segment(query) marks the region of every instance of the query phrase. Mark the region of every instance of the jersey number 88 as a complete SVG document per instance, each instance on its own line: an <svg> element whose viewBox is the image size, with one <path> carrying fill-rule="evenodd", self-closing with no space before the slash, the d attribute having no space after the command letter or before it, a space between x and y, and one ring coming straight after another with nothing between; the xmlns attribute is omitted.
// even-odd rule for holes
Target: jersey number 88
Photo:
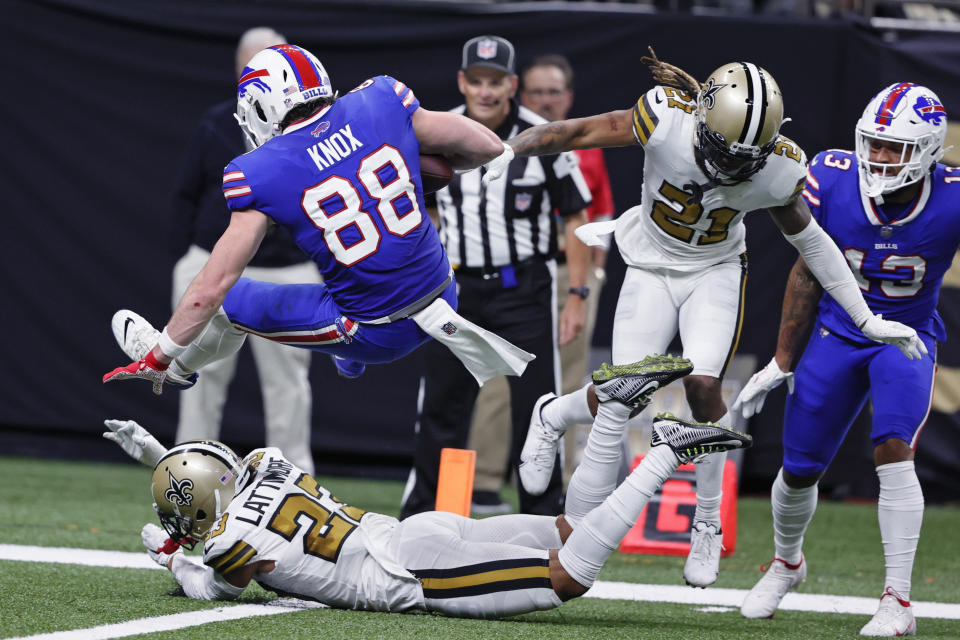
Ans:
<svg viewBox="0 0 960 640"><path fill-rule="evenodd" d="M331 176L315 186L305 190L301 202L301 207L317 228L323 231L324 240L330 252L337 261L345 266L351 266L375 253L379 246L381 235L371 215L361 208L363 200L356 186L349 180L340 176ZM377 211L387 231L393 235L404 236L421 224L423 217L417 199L415 185L403 157L395 147L386 144L362 159L357 172L357 178L370 196L377 201ZM361 238L347 246L340 234L351 225ZM396 174L393 180L383 182L379 172L391 165ZM337 196L344 206L337 211L328 211L323 207ZM405 196L411 206L410 210L401 215L396 205Z"/></svg>

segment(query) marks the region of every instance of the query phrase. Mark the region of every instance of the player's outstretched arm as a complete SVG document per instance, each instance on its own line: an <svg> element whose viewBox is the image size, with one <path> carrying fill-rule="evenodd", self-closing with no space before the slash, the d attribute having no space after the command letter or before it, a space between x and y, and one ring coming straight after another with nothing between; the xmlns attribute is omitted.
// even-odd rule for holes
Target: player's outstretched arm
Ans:
<svg viewBox="0 0 960 640"><path fill-rule="evenodd" d="M236 283L246 266L256 253L268 228L269 219L265 214L253 209L232 212L230 224L214 247L206 264L194 279L181 299L165 330L176 345L188 345L197 337L219 308L230 288ZM168 363L173 359L158 346L153 351L154 356L160 363Z"/></svg>
<svg viewBox="0 0 960 640"><path fill-rule="evenodd" d="M439 154L449 159L454 169L471 169L479 166L498 156L503 150L503 144L494 132L479 123L459 114L426 110L421 107L414 112L412 119L415 133L420 144L422 154Z"/></svg>
<svg viewBox="0 0 960 640"><path fill-rule="evenodd" d="M753 375L738 395L732 407L733 411L741 411L746 419L761 411L767 394L784 382L787 382L789 392L793 392L793 376L791 372L792 364L801 341L814 317L823 289L808 268L802 257L798 257L787 281L782 308L776 355L765 367Z"/></svg>
<svg viewBox="0 0 960 640"><path fill-rule="evenodd" d="M189 286L173 315L161 334L158 344L140 360L115 369L103 376L103 383L132 379L142 379L152 382L154 393L160 395L167 374L166 370L171 361L181 353L201 332L219 308L227 292L236 282L247 264L256 252L266 232L269 220L265 214L253 209L233 212L230 224L215 246L206 264Z"/></svg>
<svg viewBox="0 0 960 640"><path fill-rule="evenodd" d="M633 132L632 110L627 109L581 118L551 122L529 128L506 142L503 153L488 163L483 180L484 185L502 176L510 162L517 156L536 156L580 149L625 146L636 142Z"/></svg>
<svg viewBox="0 0 960 640"><path fill-rule="evenodd" d="M770 214L788 241L796 247L809 269L823 287L844 309L867 338L897 346L908 359L919 359L928 351L913 329L900 323L884 320L869 309L846 261L837 246L812 216L804 200L799 196L783 206L769 208Z"/></svg>
<svg viewBox="0 0 960 640"><path fill-rule="evenodd" d="M132 458L151 468L155 467L167 450L163 445L158 442L154 436L136 422L132 420L124 420L108 419L103 422L110 430L103 433L103 437L116 443Z"/></svg>

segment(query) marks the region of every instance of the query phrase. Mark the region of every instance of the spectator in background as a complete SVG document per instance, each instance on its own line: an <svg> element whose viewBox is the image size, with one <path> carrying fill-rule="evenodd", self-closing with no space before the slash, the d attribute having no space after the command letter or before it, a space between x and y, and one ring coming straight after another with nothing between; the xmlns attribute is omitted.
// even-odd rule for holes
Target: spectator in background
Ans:
<svg viewBox="0 0 960 640"><path fill-rule="evenodd" d="M223 168L234 158L252 149L233 116L238 105L234 97L210 108L204 115L180 171L175 201L172 250L180 258L173 270L173 308L206 262L214 245L228 226L230 215L222 192ZM294 463L312 474L314 469L310 445L310 433L312 394L309 379L310 351L265 340L249 341L259 376L264 406L267 446L279 447ZM194 389L181 395L177 440L218 439L227 390L236 370L238 353L205 367ZM319 269L298 248L287 231L278 225L273 225L242 276L280 284L321 283ZM256 27L243 33L237 48L235 69L238 80L247 62L262 49L270 45L286 43L286 39L270 27Z"/></svg>
<svg viewBox="0 0 960 640"><path fill-rule="evenodd" d="M539 397L558 388L556 257L558 233L553 211L565 218L571 288L585 287L589 251L572 233L585 221L584 209L591 201L574 154L564 153L512 163L502 178L485 187L481 186L482 170L455 176L449 186L437 193L441 239L456 273L460 314L537 355L522 377L509 379L513 430L510 446L511 469L516 468L533 407ZM443 447L463 448L467 445L471 415L478 387L461 364L444 350L427 346L427 372L421 386L422 400L413 469L403 501L402 518L434 508L440 452ZM466 103L454 110L480 122L504 140L544 120L514 100L519 78L515 73L515 52L511 43L497 36L479 36L465 43L457 83ZM544 493L535 497L520 489L520 507L525 513L550 514L558 511L563 490L559 464ZM581 294L563 292L564 305L559 324L559 343L568 342L583 330L587 307Z"/></svg>
<svg viewBox="0 0 960 640"><path fill-rule="evenodd" d="M473 506L474 513L502 513L510 509L500 498L499 490L504 478L507 446L498 446L509 429L509 393L505 377L498 377L483 387L479 392L470 433L470 448L478 451ZM534 59L521 74L520 104L551 122L566 119L574 100L574 72L568 60L563 55L544 55ZM600 289L604 281L607 249L593 246L590 250L592 268L588 269L586 286L577 291L587 302L587 318L584 330L572 340L560 347L562 393L570 393L582 387L587 373L590 345L596 318ZM615 212L609 178L602 149L575 150L580 167L594 202L587 208L587 221L594 222L612 219ZM561 233L558 255L557 292L570 291L564 239L565 235ZM572 436L565 441L566 457L570 461L576 441ZM567 479L572 470L569 464L563 469Z"/></svg>

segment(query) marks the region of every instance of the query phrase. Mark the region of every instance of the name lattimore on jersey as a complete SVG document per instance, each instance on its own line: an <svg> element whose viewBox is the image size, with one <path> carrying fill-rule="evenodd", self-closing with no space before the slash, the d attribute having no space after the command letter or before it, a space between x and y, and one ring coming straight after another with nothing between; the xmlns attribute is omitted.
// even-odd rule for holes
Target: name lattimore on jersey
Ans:
<svg viewBox="0 0 960 640"><path fill-rule="evenodd" d="M287 460L277 459L272 459L265 468L261 467L258 471L258 477L249 497L243 502L241 515L237 515L236 519L254 526L259 525L273 498L280 489L287 479L294 467Z"/></svg>
<svg viewBox="0 0 960 640"><path fill-rule="evenodd" d="M341 128L326 139L320 141L305 150L319 170L324 170L348 157L356 150L365 145L353 135L349 124Z"/></svg>

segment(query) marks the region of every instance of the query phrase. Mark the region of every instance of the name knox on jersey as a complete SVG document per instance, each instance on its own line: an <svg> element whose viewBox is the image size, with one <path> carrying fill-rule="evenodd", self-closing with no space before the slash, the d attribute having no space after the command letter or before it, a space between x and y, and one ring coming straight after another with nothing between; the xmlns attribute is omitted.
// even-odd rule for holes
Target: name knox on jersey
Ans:
<svg viewBox="0 0 960 640"><path fill-rule="evenodd" d="M236 519L254 526L259 525L273 498L287 479L294 466L284 460L271 460L265 469L258 469L258 477L249 497L243 502L241 514L237 515Z"/></svg>
<svg viewBox="0 0 960 640"><path fill-rule="evenodd" d="M318 142L307 149L308 154L319 170L324 170L348 157L355 151L365 145L352 134L350 125L346 125L324 140Z"/></svg>

